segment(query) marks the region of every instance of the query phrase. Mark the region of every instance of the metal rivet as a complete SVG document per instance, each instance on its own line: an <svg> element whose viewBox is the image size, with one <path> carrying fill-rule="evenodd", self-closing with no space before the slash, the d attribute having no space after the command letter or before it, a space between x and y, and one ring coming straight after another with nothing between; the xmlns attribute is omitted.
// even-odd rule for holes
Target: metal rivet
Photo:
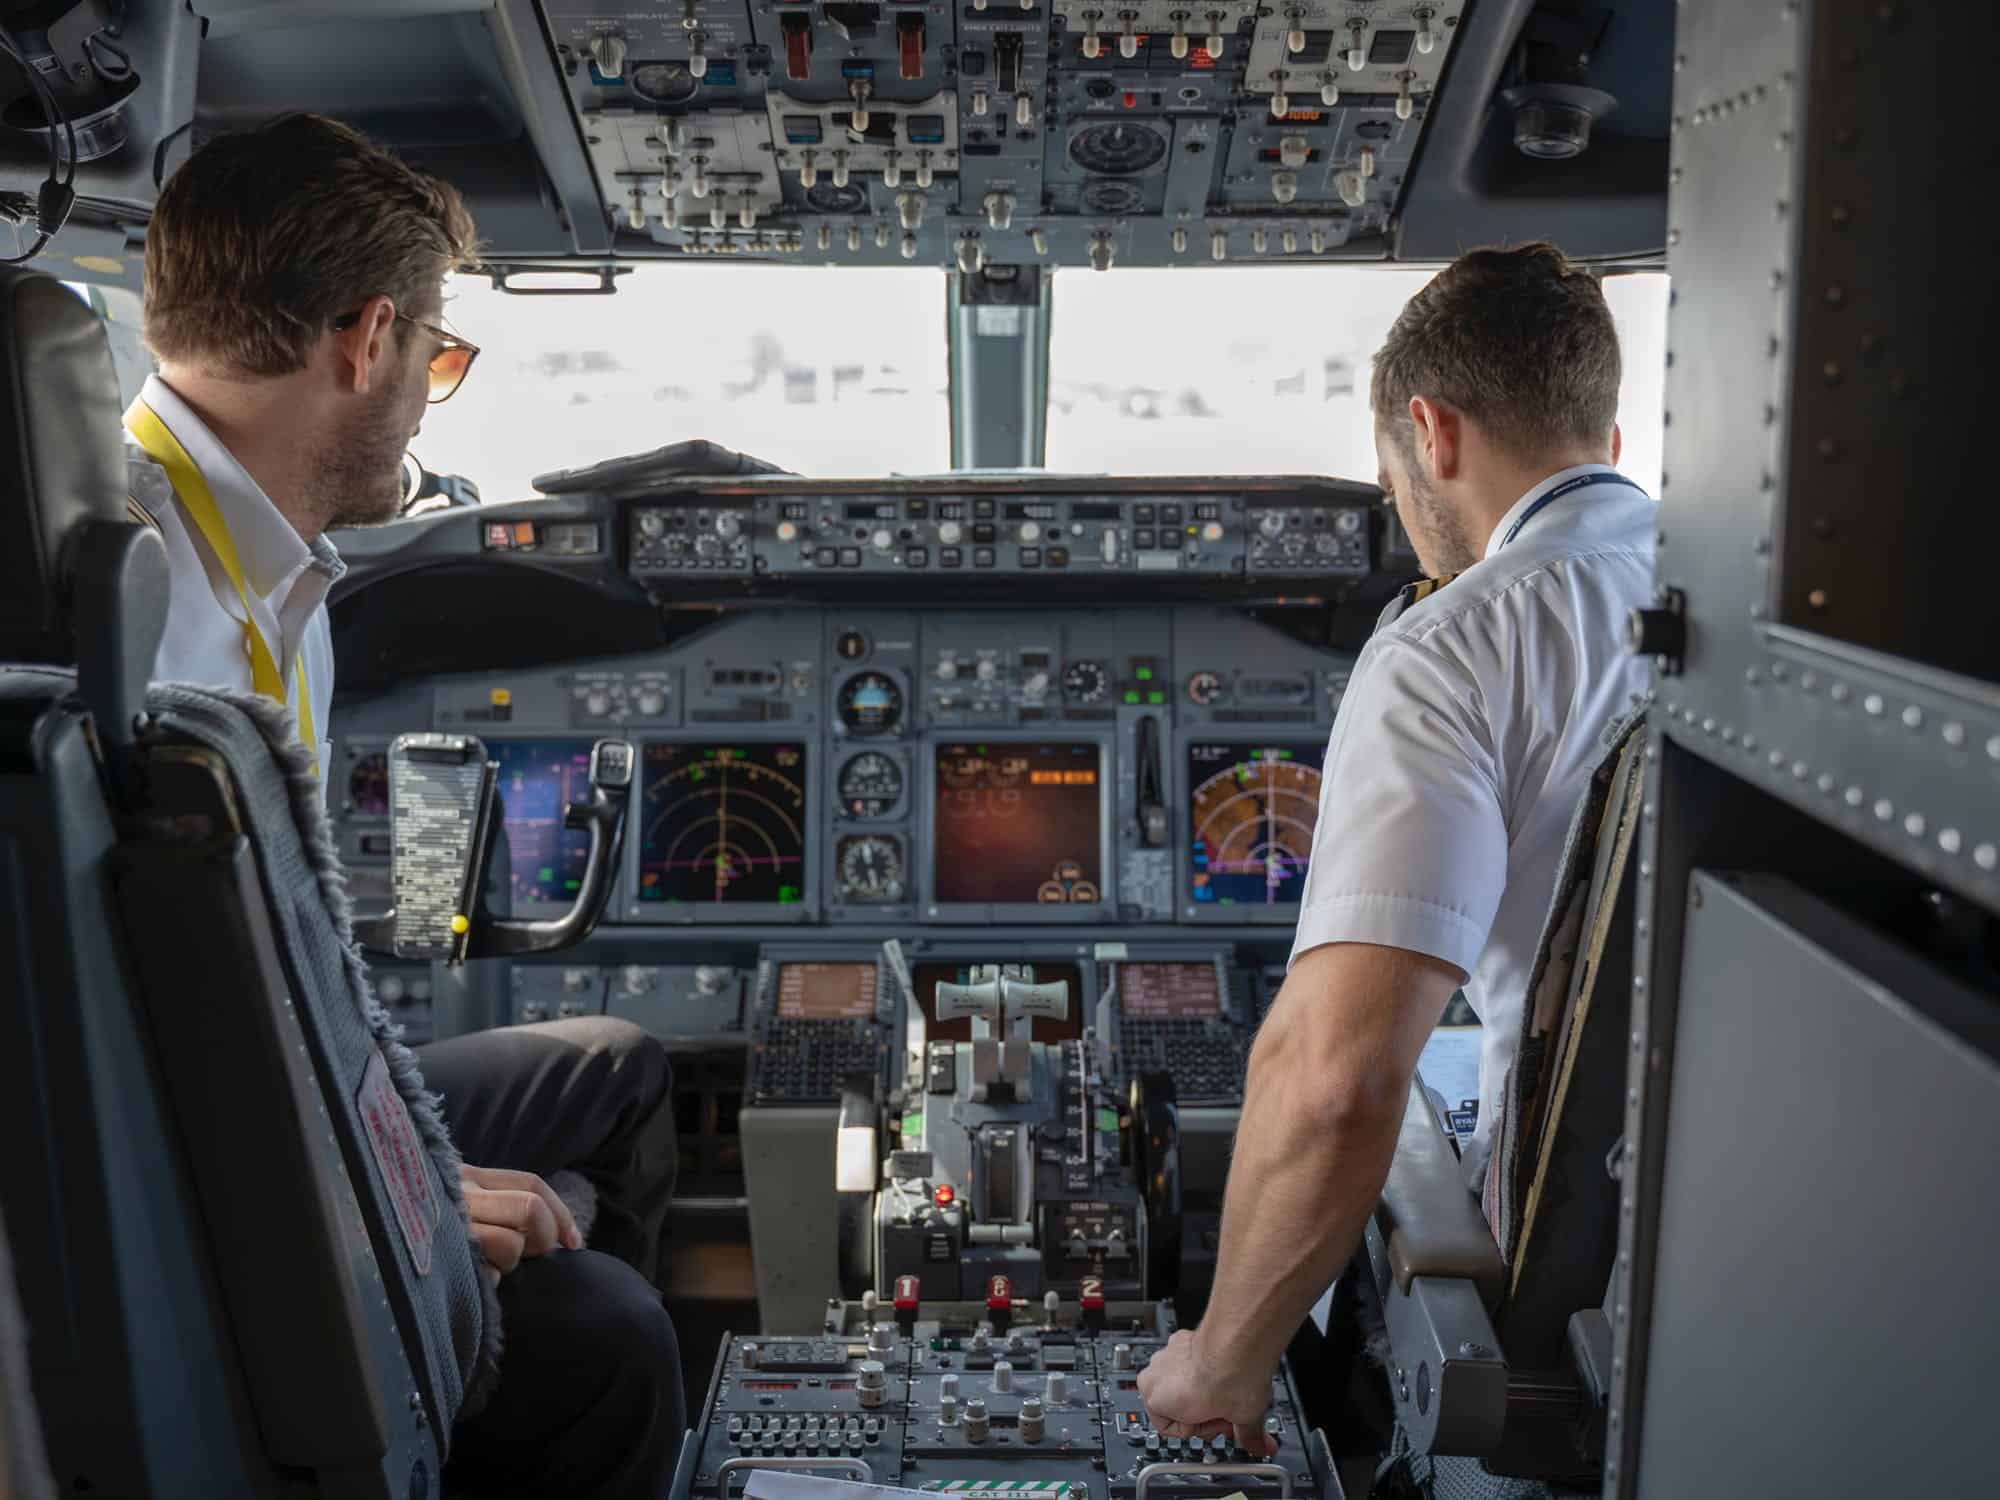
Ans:
<svg viewBox="0 0 2000 1500"><path fill-rule="evenodd" d="M1830 688L1830 696L1834 702L1843 704L1847 702L1852 694L1847 684L1837 682Z"/></svg>
<svg viewBox="0 0 2000 1500"><path fill-rule="evenodd" d="M1755 752L1758 742L1754 735L1746 733L1743 738L1742 747L1746 752Z"/></svg>
<svg viewBox="0 0 2000 1500"><path fill-rule="evenodd" d="M1836 778L1829 773L1822 773L1817 780L1816 784L1820 792L1825 795L1831 795L1837 783Z"/></svg>
<svg viewBox="0 0 2000 1500"><path fill-rule="evenodd" d="M1734 744L1736 737L1736 733L1733 727L1725 726L1722 731L1722 738L1725 744Z"/></svg>
<svg viewBox="0 0 2000 1500"><path fill-rule="evenodd" d="M1745 681L1754 686L1761 682L1761 670L1753 664L1745 670Z"/></svg>
<svg viewBox="0 0 2000 1500"><path fill-rule="evenodd" d="M1991 760L2000 761L2000 734L1996 734L1986 742L1986 752Z"/></svg>
<svg viewBox="0 0 2000 1500"><path fill-rule="evenodd" d="M1982 870L1993 871L2000 863L2000 850L1992 843L1984 843L1976 847L1973 855L1974 861Z"/></svg>
<svg viewBox="0 0 2000 1500"><path fill-rule="evenodd" d="M1894 817L1894 806L1888 798L1876 800L1873 810L1879 821L1888 822Z"/></svg>
<svg viewBox="0 0 2000 1500"><path fill-rule="evenodd" d="M1837 361L1827 359L1822 366L1822 376L1824 384L1831 386L1838 384L1842 377L1841 367Z"/></svg>
<svg viewBox="0 0 2000 1500"><path fill-rule="evenodd" d="M1810 692L1816 690L1818 681L1816 673L1809 670L1801 674L1799 685L1802 690Z"/></svg>
<svg viewBox="0 0 2000 1500"><path fill-rule="evenodd" d="M1907 727L1913 730L1920 729L1924 722L1924 714L1919 706L1913 704L1905 708L1901 716L1902 721Z"/></svg>
<svg viewBox="0 0 2000 1500"><path fill-rule="evenodd" d="M1702 728L1704 733L1712 736L1716 732L1717 724L1715 718L1709 717L1702 720Z"/></svg>
<svg viewBox="0 0 2000 1500"><path fill-rule="evenodd" d="M1956 828L1945 828L1939 832L1937 839L1938 845L1944 853L1956 855L1960 850L1962 845L1961 834Z"/></svg>
<svg viewBox="0 0 2000 1500"><path fill-rule="evenodd" d="M1922 837L1927 827L1927 821L1921 813L1912 812L1905 817L1904 826L1907 833L1913 837Z"/></svg>
<svg viewBox="0 0 2000 1500"><path fill-rule="evenodd" d="M1955 721L1948 721L1942 727L1941 731L1942 737L1947 744L1955 748L1962 747L1966 739L1966 731L1963 725Z"/></svg>
<svg viewBox="0 0 2000 1500"><path fill-rule="evenodd" d="M1770 670L1773 680L1781 682L1787 680L1789 673L1789 666L1781 661L1773 663Z"/></svg>
<svg viewBox="0 0 2000 1500"><path fill-rule="evenodd" d="M1795 761L1791 769L1794 779L1802 781L1806 779L1809 773L1809 767L1802 761Z"/></svg>
<svg viewBox="0 0 2000 1500"><path fill-rule="evenodd" d="M1843 795L1843 799L1850 807L1859 808L1865 800L1865 792L1857 785L1848 787Z"/></svg>
<svg viewBox="0 0 2000 1500"><path fill-rule="evenodd" d="M1817 611L1826 609L1828 602L1828 595L1824 589L1814 589L1809 592L1808 601L1811 608Z"/></svg>
<svg viewBox="0 0 2000 1500"><path fill-rule="evenodd" d="M1772 749L1767 756L1767 763L1774 769L1781 768L1784 762L1784 755L1781 750Z"/></svg>
<svg viewBox="0 0 2000 1500"><path fill-rule="evenodd" d="M1696 719L1695 712L1691 707L1683 711L1682 717L1684 722L1690 725L1694 724Z"/></svg>
<svg viewBox="0 0 2000 1500"><path fill-rule="evenodd" d="M1680 230L1676 227L1669 229L1668 242L1669 246L1677 246L1681 241L1682 236Z"/></svg>
<svg viewBox="0 0 2000 1500"><path fill-rule="evenodd" d="M1879 694L1870 693L1863 700L1864 711L1869 715L1879 717L1884 711L1884 701Z"/></svg>

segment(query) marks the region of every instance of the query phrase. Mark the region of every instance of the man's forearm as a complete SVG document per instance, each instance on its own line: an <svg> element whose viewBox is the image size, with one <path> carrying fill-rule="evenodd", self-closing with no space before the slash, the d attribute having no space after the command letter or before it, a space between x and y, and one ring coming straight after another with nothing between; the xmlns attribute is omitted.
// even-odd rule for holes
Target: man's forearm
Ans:
<svg viewBox="0 0 2000 1500"><path fill-rule="evenodd" d="M1226 1195L1215 1286L1199 1334L1204 1359L1235 1374L1261 1376L1275 1366L1300 1321L1353 1254L1389 1170L1417 1057L1460 978L1458 971L1424 955L1373 945L1337 944L1309 951L1296 962L1255 1041Z"/></svg>
<svg viewBox="0 0 2000 1500"><path fill-rule="evenodd" d="M1383 1107L1380 1085L1370 1084L1363 1099L1328 1100L1329 1082L1313 1049L1269 1036L1253 1058L1226 1194L1220 1248L1213 1292L1200 1331L1205 1357L1237 1371L1273 1369L1299 1323L1352 1255L1386 1178L1402 1111Z"/></svg>

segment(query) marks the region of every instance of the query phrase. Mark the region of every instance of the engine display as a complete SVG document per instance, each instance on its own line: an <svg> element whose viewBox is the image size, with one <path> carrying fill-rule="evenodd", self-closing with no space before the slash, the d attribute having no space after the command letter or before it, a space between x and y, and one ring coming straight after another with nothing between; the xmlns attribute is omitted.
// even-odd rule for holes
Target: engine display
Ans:
<svg viewBox="0 0 2000 1500"><path fill-rule="evenodd" d="M589 848L589 833L563 827L565 811L571 802L588 798L591 740L489 740L488 755L497 764L496 784L501 800L511 868L511 891L514 902L569 903L580 888Z"/></svg>
<svg viewBox="0 0 2000 1500"><path fill-rule="evenodd" d="M1101 899L1102 776L1100 746L1094 742L941 743L935 748L936 792L934 831L933 898L940 904L1003 903L1096 905Z"/></svg>
<svg viewBox="0 0 2000 1500"><path fill-rule="evenodd" d="M876 968L872 963L826 962L790 962L779 966L775 1011L783 1019L872 1020L875 1012Z"/></svg>
<svg viewBox="0 0 2000 1500"><path fill-rule="evenodd" d="M1318 812L1324 745L1318 742L1265 745L1196 742L1188 746L1190 801L1190 899L1213 905L1294 904L1301 900Z"/></svg>
<svg viewBox="0 0 2000 1500"><path fill-rule="evenodd" d="M638 900L657 903L762 903L790 905L803 901L809 802L804 746L796 743L719 744L652 741L644 744Z"/></svg>
<svg viewBox="0 0 2000 1500"><path fill-rule="evenodd" d="M1214 963L1204 962L1150 962L1124 963L1119 970L1119 1001L1123 1016L1133 1019L1168 1019L1214 1017L1221 1014L1220 994Z"/></svg>

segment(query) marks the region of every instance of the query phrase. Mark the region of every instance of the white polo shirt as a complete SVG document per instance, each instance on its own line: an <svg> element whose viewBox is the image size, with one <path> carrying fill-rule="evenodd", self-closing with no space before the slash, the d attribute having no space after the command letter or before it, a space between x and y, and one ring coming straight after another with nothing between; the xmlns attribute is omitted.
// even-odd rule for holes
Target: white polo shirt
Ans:
<svg viewBox="0 0 2000 1500"><path fill-rule="evenodd" d="M1292 958L1324 943L1363 942L1427 953L1467 972L1464 993L1483 1024L1479 1121L1466 1160L1475 1181L1492 1149L1506 1074L1518 1047L1523 1002L1567 830L1612 728L1650 687L1647 664L1623 645L1626 614L1653 597L1656 503L1610 468L1587 464L1551 475L1526 493L1501 520L1481 561L1399 614L1393 604L1358 659L1330 738L1312 850ZM1536 504L1572 480L1601 477Z"/></svg>
<svg viewBox="0 0 2000 1500"><path fill-rule="evenodd" d="M237 551L253 621L275 657L295 719L300 718L299 662L303 665L316 735L322 790L330 763L328 733L334 665L325 597L345 567L325 537L306 543L243 467L169 385L155 375L146 381L140 396L186 450L208 484ZM154 679L253 690L252 662L244 627L244 605L221 563L174 497L164 471L143 462L131 468L136 499L157 519L171 565L172 585L165 633L155 662Z"/></svg>

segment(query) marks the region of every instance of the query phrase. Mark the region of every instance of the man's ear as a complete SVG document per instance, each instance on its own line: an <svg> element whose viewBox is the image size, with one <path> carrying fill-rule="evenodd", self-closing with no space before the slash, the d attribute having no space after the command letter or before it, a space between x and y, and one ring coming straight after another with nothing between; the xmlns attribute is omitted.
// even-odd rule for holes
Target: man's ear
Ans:
<svg viewBox="0 0 2000 1500"><path fill-rule="evenodd" d="M378 294L364 303L353 326L333 333L336 380L342 390L354 394L365 394L382 378L392 349L396 312L392 299Z"/></svg>
<svg viewBox="0 0 2000 1500"><path fill-rule="evenodd" d="M1414 428L1416 458L1433 485L1456 479L1461 462L1463 437L1462 417L1453 407L1418 394L1410 398L1408 411Z"/></svg>
<svg viewBox="0 0 2000 1500"><path fill-rule="evenodd" d="M1622 430L1620 425L1614 422L1610 445L1611 463L1614 468L1619 463L1622 452Z"/></svg>

